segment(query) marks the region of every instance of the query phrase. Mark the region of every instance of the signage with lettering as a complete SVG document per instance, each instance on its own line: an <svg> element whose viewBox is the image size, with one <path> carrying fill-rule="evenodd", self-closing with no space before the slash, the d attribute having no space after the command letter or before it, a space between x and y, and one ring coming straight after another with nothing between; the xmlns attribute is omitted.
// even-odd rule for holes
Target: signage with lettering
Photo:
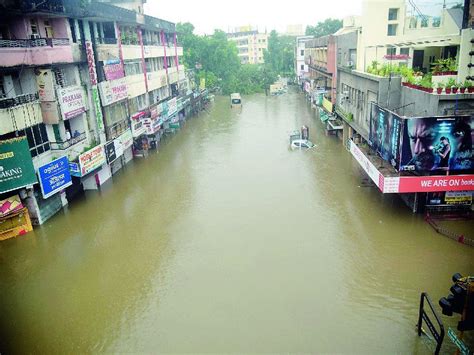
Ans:
<svg viewBox="0 0 474 355"><path fill-rule="evenodd" d="M75 162L69 162L69 169L71 176L80 177L81 177L80 168L79 164Z"/></svg>
<svg viewBox="0 0 474 355"><path fill-rule="evenodd" d="M95 147L84 153L79 156L79 164L80 168L81 176L84 176L96 169L102 166L106 162L106 158L103 145L99 145Z"/></svg>
<svg viewBox="0 0 474 355"><path fill-rule="evenodd" d="M177 112L177 100L178 99L174 98L168 101L168 116L171 116Z"/></svg>
<svg viewBox="0 0 474 355"><path fill-rule="evenodd" d="M79 115L86 111L84 96L84 89L80 86L75 86L71 87L63 88L58 90L58 97L60 104L63 119L66 120Z"/></svg>
<svg viewBox="0 0 474 355"><path fill-rule="evenodd" d="M113 141L114 145L115 153L117 158L121 157L123 155L124 151L124 150L123 146L122 141L119 136L119 138L117 138Z"/></svg>
<svg viewBox="0 0 474 355"><path fill-rule="evenodd" d="M122 78L124 77L124 69L122 63L118 60L113 60L109 61L104 61L104 67L103 67L105 75L107 81L110 81Z"/></svg>
<svg viewBox="0 0 474 355"><path fill-rule="evenodd" d="M106 106L116 102L127 98L128 96L127 86L125 78L115 80L111 81L104 81L99 84L99 88L102 101L103 105Z"/></svg>
<svg viewBox="0 0 474 355"><path fill-rule="evenodd" d="M138 120L132 119L131 122L132 135L135 139L136 138L146 133L146 127L143 120L139 119Z"/></svg>
<svg viewBox="0 0 474 355"><path fill-rule="evenodd" d="M110 164L117 159L117 154L116 154L114 141L111 141L105 144L105 152L107 160L108 163Z"/></svg>
<svg viewBox="0 0 474 355"><path fill-rule="evenodd" d="M28 144L26 137L21 137L8 140L0 141L0 193L6 192L35 184L37 181Z"/></svg>
<svg viewBox="0 0 474 355"><path fill-rule="evenodd" d="M72 181L71 176L69 169L69 163L67 157L62 157L42 166L38 170L38 174L41 188L43 196L45 199L53 195L63 189L71 185L72 185Z"/></svg>

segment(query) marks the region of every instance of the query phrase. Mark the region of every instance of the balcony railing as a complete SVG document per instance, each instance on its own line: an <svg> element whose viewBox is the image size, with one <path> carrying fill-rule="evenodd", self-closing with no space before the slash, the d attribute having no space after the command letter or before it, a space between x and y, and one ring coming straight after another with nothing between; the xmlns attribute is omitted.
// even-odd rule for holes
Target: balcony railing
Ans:
<svg viewBox="0 0 474 355"><path fill-rule="evenodd" d="M107 140L110 140L115 138L119 136L123 133L128 129L129 129L129 124L128 119L115 123L109 127L106 127L106 134Z"/></svg>
<svg viewBox="0 0 474 355"><path fill-rule="evenodd" d="M50 142L51 150L65 150L78 143L85 140L86 138L86 134L85 132L78 135L77 135L69 140L65 141Z"/></svg>
<svg viewBox="0 0 474 355"><path fill-rule="evenodd" d="M117 39L115 38L96 38L96 42L99 44L117 44Z"/></svg>
<svg viewBox="0 0 474 355"><path fill-rule="evenodd" d="M0 99L0 109L5 109L17 106L28 103L33 102L39 99L38 93L33 93L35 94L28 94L20 95L16 97L12 98L6 98Z"/></svg>
<svg viewBox="0 0 474 355"><path fill-rule="evenodd" d="M20 48L41 47L45 47L47 46L52 47L69 45L70 43L69 38L38 38L36 39L0 39L0 48Z"/></svg>

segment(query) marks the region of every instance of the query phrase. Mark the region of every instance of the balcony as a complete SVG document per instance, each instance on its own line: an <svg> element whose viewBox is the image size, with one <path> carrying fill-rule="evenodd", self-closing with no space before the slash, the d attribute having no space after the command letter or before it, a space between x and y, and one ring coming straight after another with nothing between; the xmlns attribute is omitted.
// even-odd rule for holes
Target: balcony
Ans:
<svg viewBox="0 0 474 355"><path fill-rule="evenodd" d="M126 44L122 44L123 61L124 60L141 59L142 57L141 46L139 45L129 44L131 45Z"/></svg>
<svg viewBox="0 0 474 355"><path fill-rule="evenodd" d="M40 38L36 39L0 39L0 55L2 59L0 63L0 66L5 67L25 65L44 65L60 63L73 63L73 53L69 39L65 38Z"/></svg>
<svg viewBox="0 0 474 355"><path fill-rule="evenodd" d="M168 83L166 72L164 69L161 70L147 73L148 87L149 91L157 89L166 86Z"/></svg>
<svg viewBox="0 0 474 355"><path fill-rule="evenodd" d="M115 123L110 126L106 126L106 137L108 141L117 138L127 130L129 129L129 124L128 119L127 119Z"/></svg>
<svg viewBox="0 0 474 355"><path fill-rule="evenodd" d="M118 40L114 39L106 39L104 38L100 41L98 41L96 46L97 52L97 60L100 61L104 61L108 60L112 58L119 58L119 47L116 41Z"/></svg>
<svg viewBox="0 0 474 355"><path fill-rule="evenodd" d="M74 161L82 153L84 149L88 144L87 137L85 132L83 132L69 140L65 141L50 142L51 152L60 151L67 155L67 156L70 161Z"/></svg>
<svg viewBox="0 0 474 355"><path fill-rule="evenodd" d="M145 45L144 48L144 54L145 58L155 58L164 57L164 47L160 45Z"/></svg>
<svg viewBox="0 0 474 355"><path fill-rule="evenodd" d="M42 123L42 117L41 110L37 94L24 94L26 95L21 95L14 98L2 99L0 101L0 135L9 133Z"/></svg>

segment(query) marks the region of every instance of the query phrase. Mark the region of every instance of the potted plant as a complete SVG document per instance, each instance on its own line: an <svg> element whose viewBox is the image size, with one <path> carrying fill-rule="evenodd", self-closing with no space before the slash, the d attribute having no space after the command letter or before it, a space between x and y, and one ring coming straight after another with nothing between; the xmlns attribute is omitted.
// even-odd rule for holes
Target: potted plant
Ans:
<svg viewBox="0 0 474 355"><path fill-rule="evenodd" d="M441 94L443 90L444 86L444 84L440 82L440 83L437 84L437 94Z"/></svg>
<svg viewBox="0 0 474 355"><path fill-rule="evenodd" d="M450 94L452 90L456 84L455 80L452 78L448 80L445 87L445 90L447 94ZM456 91L457 93L457 89L456 87ZM454 94L454 89L453 92Z"/></svg>
<svg viewBox="0 0 474 355"><path fill-rule="evenodd" d="M464 94L467 88L466 87L464 84L465 83L459 83L458 86L459 84L459 89L461 94Z"/></svg>
<svg viewBox="0 0 474 355"><path fill-rule="evenodd" d="M473 86L471 81L466 80L463 85L466 89L467 89L468 93L473 93L474 91L474 86Z"/></svg>
<svg viewBox="0 0 474 355"><path fill-rule="evenodd" d="M459 88L458 89L458 85L459 84L455 83L452 88L452 93L455 94L457 93Z"/></svg>

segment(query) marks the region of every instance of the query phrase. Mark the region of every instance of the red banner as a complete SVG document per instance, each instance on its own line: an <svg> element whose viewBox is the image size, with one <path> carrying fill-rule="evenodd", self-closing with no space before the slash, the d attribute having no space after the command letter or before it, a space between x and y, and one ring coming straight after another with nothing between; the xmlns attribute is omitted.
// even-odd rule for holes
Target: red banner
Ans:
<svg viewBox="0 0 474 355"><path fill-rule="evenodd" d="M398 193L423 192L459 191L469 191L474 190L474 175L459 175L455 176L430 176L408 177L399 177Z"/></svg>

